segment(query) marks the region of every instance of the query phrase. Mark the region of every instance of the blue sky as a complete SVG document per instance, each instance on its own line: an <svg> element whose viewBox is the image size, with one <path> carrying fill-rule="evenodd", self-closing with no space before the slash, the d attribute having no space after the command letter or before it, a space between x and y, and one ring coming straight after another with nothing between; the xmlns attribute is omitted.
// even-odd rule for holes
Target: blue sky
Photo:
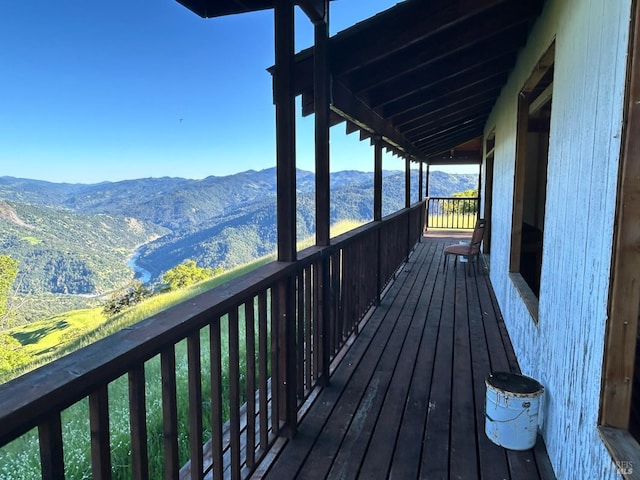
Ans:
<svg viewBox="0 0 640 480"><path fill-rule="evenodd" d="M273 15L270 11L213 19L202 19L173 0L112 0L106 3L83 0L38 1L3 0L0 25L0 174L53 181L90 183L134 178L169 176L196 178L275 166L275 111L272 103L271 78L265 69L273 63ZM369 171L373 169L373 151L367 142L360 142L357 134L345 135L344 123L331 129L331 170L355 169ZM342 0L331 3L331 34L394 5L397 0ZM298 167L313 171L313 116L298 119ZM302 13L298 11L296 46L297 51L312 44L312 26ZM395 157L385 156L384 169L402 169L405 162Z"/></svg>

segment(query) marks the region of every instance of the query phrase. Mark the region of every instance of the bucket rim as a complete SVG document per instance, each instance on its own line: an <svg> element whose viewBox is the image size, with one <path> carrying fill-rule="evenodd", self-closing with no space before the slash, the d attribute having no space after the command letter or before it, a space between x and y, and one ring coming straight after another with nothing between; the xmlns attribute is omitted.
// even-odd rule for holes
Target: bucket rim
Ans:
<svg viewBox="0 0 640 480"><path fill-rule="evenodd" d="M486 387L493 390L507 392L519 396L537 396L543 394L544 388L536 379L520 374L508 372L493 372L485 378Z"/></svg>

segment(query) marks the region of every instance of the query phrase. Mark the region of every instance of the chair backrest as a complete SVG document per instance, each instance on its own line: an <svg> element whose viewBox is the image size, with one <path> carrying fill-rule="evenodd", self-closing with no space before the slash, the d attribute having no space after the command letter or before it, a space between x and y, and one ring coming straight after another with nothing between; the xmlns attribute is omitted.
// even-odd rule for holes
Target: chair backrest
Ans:
<svg viewBox="0 0 640 480"><path fill-rule="evenodd" d="M476 223L472 236L470 246L470 255L477 254L480 250L480 246L482 242L484 233L485 225L485 219L479 219Z"/></svg>

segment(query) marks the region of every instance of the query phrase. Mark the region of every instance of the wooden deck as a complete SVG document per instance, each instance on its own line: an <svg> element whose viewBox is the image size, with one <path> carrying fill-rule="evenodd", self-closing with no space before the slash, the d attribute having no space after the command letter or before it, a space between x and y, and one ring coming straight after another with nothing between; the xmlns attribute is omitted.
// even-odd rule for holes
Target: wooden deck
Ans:
<svg viewBox="0 0 640 480"><path fill-rule="evenodd" d="M277 445L271 457L275 460L263 464L254 474L254 478L285 479L352 479L416 478L439 479L524 479L554 478L543 442L539 439L535 448L525 452L508 451L491 443L484 434L485 377L492 371L520 371L486 273L466 275L462 263L449 262L445 273L442 269L443 246L458 240L437 235L423 238L412 255L334 371L330 386L321 391L306 411L295 439Z"/></svg>

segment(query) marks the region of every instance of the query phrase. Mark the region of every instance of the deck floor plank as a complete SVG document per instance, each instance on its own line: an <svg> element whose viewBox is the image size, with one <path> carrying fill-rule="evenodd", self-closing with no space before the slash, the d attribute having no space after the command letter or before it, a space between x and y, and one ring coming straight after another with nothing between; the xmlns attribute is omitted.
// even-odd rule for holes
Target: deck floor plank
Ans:
<svg viewBox="0 0 640 480"><path fill-rule="evenodd" d="M438 260L441 255L441 246L433 243L434 260L430 263L430 274L424 288L424 292L416 310L416 317L425 319L423 331L419 350L416 357L414 372L407 399L404 416L401 423L389 476L393 478L418 478L420 470L420 461L424 444L422 438L424 433L428 410L424 403L424 399L429 397L431 388L433 367L440 316L440 310L444 293L443 288L434 288L442 285L438 281L440 273L440 264Z"/></svg>
<svg viewBox="0 0 640 480"><path fill-rule="evenodd" d="M391 382L377 423L367 449L365 458L360 470L360 477L365 478L374 478L378 476L387 476L391 466L394 452L397 448L403 448L404 444L398 444L397 440L399 432L398 427L402 422L402 418L406 407L409 389L413 379L414 370L422 336L425 327L426 310L423 306L429 296L429 292L425 287L431 277L436 275L437 266L431 267L427 264L423 263L420 269L421 275L414 285L412 292L403 310L403 315L410 319L404 343L401 347Z"/></svg>
<svg viewBox="0 0 640 480"><path fill-rule="evenodd" d="M454 340L453 375L451 398L452 407L451 424L451 435L450 478L463 480L478 477L478 463L476 449L476 416L474 395L468 393L473 391L472 360L471 356L467 291L468 279L464 269L455 269L455 287Z"/></svg>
<svg viewBox="0 0 640 480"><path fill-rule="evenodd" d="M484 404L486 396L485 378L491 370L491 366L487 344L484 319L486 315L482 311L480 304L478 284L485 280L474 278L468 291L470 346L472 354L472 373L474 381L473 385L475 401L476 429L480 478L489 480L496 479L505 479L510 477L508 464L505 450L491 442L485 434Z"/></svg>
<svg viewBox="0 0 640 480"><path fill-rule="evenodd" d="M422 273L422 269L417 269L403 279L403 289L395 298L386 318L387 323L393 323L394 327L390 334L380 335L380 343L385 345L374 355L368 355L359 366L358 373L366 382L365 388L346 392L348 398L343 404L349 408L336 410L326 429L320 436L316 448L304 466L305 472L323 472L327 467L326 459L329 452L337 448L338 435L340 435L341 444L332 464L327 465L332 468L328 473L330 478L355 478L367 449L368 440L371 436L387 393L397 359L405 339L407 327L410 317L403 314L408 305L412 305L415 294L415 285ZM344 431L336 432L334 425L348 425Z"/></svg>
<svg viewBox="0 0 640 480"><path fill-rule="evenodd" d="M508 451L493 444L484 433L485 377L493 371L520 371L485 270L479 267L476 274L467 275L463 263L450 262L443 271L442 253L444 245L456 242L446 238L425 238L420 243L333 373L330 385L318 394L299 425L297 435L283 446L270 466L261 465L255 478L285 479L426 478L497 479L554 478L543 442L539 439L534 449L523 452Z"/></svg>
<svg viewBox="0 0 640 480"><path fill-rule="evenodd" d="M455 296L450 293L455 286L455 280L453 275L443 275L444 287L444 292L440 314L440 321L433 369L431 395L424 405L428 407L427 421L425 435L425 446L422 457L421 474L422 478L447 478L449 470L451 423L451 393L453 370L453 356ZM455 262L448 262L447 273L452 271Z"/></svg>

